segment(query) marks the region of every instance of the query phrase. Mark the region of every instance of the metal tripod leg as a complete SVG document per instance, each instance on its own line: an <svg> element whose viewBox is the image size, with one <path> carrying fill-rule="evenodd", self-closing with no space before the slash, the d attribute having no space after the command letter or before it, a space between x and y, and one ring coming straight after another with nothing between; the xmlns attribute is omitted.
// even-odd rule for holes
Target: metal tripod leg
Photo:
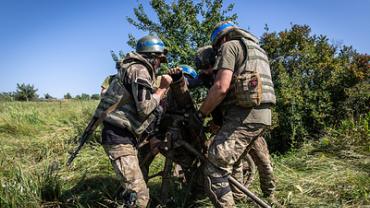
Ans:
<svg viewBox="0 0 370 208"><path fill-rule="evenodd" d="M272 207L259 198L254 194L251 192L241 184L234 178L232 176L228 176L229 182L236 186L245 194L252 199L255 203L264 208L270 208ZM201 154L188 143L182 140L175 141L178 143L178 144L183 146L188 150L198 157L201 161L205 163L209 163L208 159L203 155Z"/></svg>
<svg viewBox="0 0 370 208"><path fill-rule="evenodd" d="M168 152L168 153L166 156L164 168L162 176L161 193L160 200L162 205L164 205L168 202L170 185L171 185L172 168L173 162L171 158L172 158L172 156L171 152ZM165 149L170 150L172 147L172 137L175 136L171 133L173 132L167 132L165 137L165 141L164 141L166 145Z"/></svg>
<svg viewBox="0 0 370 208"><path fill-rule="evenodd" d="M170 185L171 185L171 178L173 161L167 157L165 160L165 164L162 177L161 192L160 200L162 205L164 205L168 202Z"/></svg>

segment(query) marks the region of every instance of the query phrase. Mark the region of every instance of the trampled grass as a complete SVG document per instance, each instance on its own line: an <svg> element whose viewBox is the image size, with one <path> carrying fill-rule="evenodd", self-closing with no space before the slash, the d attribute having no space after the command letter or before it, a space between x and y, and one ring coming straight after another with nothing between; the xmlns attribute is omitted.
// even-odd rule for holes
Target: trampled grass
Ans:
<svg viewBox="0 0 370 208"><path fill-rule="evenodd" d="M70 168L64 166L70 151L75 147L76 136L82 132L98 102L94 101L67 101L65 102L5 102L0 104L0 208L18 207L112 207L115 203L115 194L119 186L119 182L116 178L102 147L98 144L99 138L99 130L94 136L91 142L85 146ZM368 123L348 127L351 131L332 130L321 141L305 143L299 150L293 150L287 154L273 156L274 168L277 181L276 197L287 207L361 207L370 206L369 194L370 190L370 156ZM176 184L172 189L174 201L171 207L180 207L186 190L179 190L180 185ZM149 185L154 198L158 198L160 177L150 180ZM155 160L151 168L152 173L159 171L163 166L163 157ZM251 190L260 195L257 177L252 185ZM198 201L197 207L205 207L210 206L209 199ZM239 203L237 207L255 207L250 202Z"/></svg>

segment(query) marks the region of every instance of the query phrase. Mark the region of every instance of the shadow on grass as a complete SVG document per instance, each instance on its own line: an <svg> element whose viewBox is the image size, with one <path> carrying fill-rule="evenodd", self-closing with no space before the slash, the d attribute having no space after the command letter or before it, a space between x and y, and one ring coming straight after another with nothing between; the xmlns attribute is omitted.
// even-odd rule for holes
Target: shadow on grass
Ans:
<svg viewBox="0 0 370 208"><path fill-rule="evenodd" d="M205 205L209 205L208 196L207 198L205 194L201 194L205 192L200 185L195 181L191 182L192 186L189 184L183 184L177 177L173 177L169 185L168 190L168 199L166 203L165 207L169 208L194 207L204 207ZM148 186L150 190L151 198L151 202L150 207L157 207L160 202L162 194L161 193L161 182L159 179L154 181L149 181ZM198 180L195 177L194 180Z"/></svg>
<svg viewBox="0 0 370 208"><path fill-rule="evenodd" d="M120 194L123 190L119 180L113 176L90 176L85 175L72 187L66 190L62 190L63 185L58 175L49 171L44 180L40 190L41 194L42 207L46 207L50 208L59 207L71 208L80 207L117 207L122 201ZM192 194L193 190L189 190L189 188L174 178L169 186L168 192L169 194L169 198L166 202L166 207L199 207L195 201L193 201ZM151 197L150 207L156 207L160 204L161 194L161 181L160 177L150 181L149 180L148 186L150 190Z"/></svg>
<svg viewBox="0 0 370 208"><path fill-rule="evenodd" d="M121 186L119 180L114 177L104 176L96 176L87 178L85 175L76 185L69 190L63 191L60 198L62 203L62 207L114 207L116 204L116 200L117 192Z"/></svg>
<svg viewBox="0 0 370 208"><path fill-rule="evenodd" d="M42 204L46 207L64 207L68 208L77 207L116 207L121 200L119 199L119 195L123 190L119 180L113 176L100 176L88 177L85 175L75 186L68 190L63 191L60 196L58 202L50 200L50 201L47 200ZM166 207L182 207L182 200L184 196L184 190L179 190L180 188L178 183L172 183L169 191L170 193L170 199L167 203ZM149 182L148 186L150 190L151 198L150 207L156 207L160 204L161 186L160 181L153 181Z"/></svg>

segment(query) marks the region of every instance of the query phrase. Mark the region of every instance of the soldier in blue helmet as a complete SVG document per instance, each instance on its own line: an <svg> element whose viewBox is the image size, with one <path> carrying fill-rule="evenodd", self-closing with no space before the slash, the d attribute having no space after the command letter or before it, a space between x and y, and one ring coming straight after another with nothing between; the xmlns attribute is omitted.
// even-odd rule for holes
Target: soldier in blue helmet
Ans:
<svg viewBox="0 0 370 208"><path fill-rule="evenodd" d="M271 165L271 161L266 141L261 135L254 142L249 152L250 157L258 168L260 182L260 186L263 194L270 197L270 199L273 194L273 190L275 186L274 178ZM213 69L215 62L215 57L216 55L212 47L213 46L205 46L198 49L195 59L195 65L201 72L199 76L202 81L201 85L206 85L209 89L212 85L217 71ZM223 109L219 106L214 110L212 112L212 121L209 127L212 131L214 133L218 132L219 128L223 123ZM235 178L240 182L246 181L242 173L244 168L249 168L248 160L241 160L241 164L235 164L232 175ZM244 194L237 189L231 186L234 196L238 199L244 198ZM208 83L210 84L205 84L205 80L209 80Z"/></svg>
<svg viewBox="0 0 370 208"><path fill-rule="evenodd" d="M158 115L160 101L172 82L172 78L168 75L163 75L158 88L154 92L153 82L161 63L166 62L166 52L164 44L158 37L148 35L138 40L135 52L128 53L124 59L120 60L117 66L118 73L113 77L107 90L102 97L101 101L95 113L95 117L99 117L110 107L117 104L116 108L106 116L103 122L102 137L102 143L115 171L121 182L124 189L123 195L124 205L130 207L147 207L149 199L149 192L139 165L137 146L141 136L146 130L156 119Z"/></svg>
<svg viewBox="0 0 370 208"><path fill-rule="evenodd" d="M265 51L259 46L258 39L247 31L240 28L231 22L220 22L216 26L211 35L211 42L217 56L213 69L216 73L215 80L208 93L207 97L200 108L199 112L199 116L203 118L207 116L216 108L221 108L223 112L223 122L221 128L210 145L208 152L209 163L205 165L206 185L206 189L213 204L217 207L235 207L233 192L237 195L237 190L230 186L227 178L229 174L234 174L234 167L246 153L246 152L255 141L262 137L263 133L271 124L271 108L276 102L273 83L271 79L271 75L268 58ZM274 199L273 192L275 187L274 180L270 178L261 188L266 197L270 199L276 205L281 205ZM266 167L265 171L270 172L269 177L272 177L272 167L270 162ZM269 156L268 152L263 154Z"/></svg>

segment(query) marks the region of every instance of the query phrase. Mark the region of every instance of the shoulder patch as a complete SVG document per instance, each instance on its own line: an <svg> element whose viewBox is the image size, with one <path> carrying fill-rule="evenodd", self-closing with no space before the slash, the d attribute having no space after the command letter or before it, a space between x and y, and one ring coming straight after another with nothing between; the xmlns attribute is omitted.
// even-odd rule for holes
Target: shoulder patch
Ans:
<svg viewBox="0 0 370 208"><path fill-rule="evenodd" d="M149 81L149 80L144 79L139 77L139 78L136 79L135 82L136 83L139 85L140 85L146 88L152 89L152 86L150 82Z"/></svg>

